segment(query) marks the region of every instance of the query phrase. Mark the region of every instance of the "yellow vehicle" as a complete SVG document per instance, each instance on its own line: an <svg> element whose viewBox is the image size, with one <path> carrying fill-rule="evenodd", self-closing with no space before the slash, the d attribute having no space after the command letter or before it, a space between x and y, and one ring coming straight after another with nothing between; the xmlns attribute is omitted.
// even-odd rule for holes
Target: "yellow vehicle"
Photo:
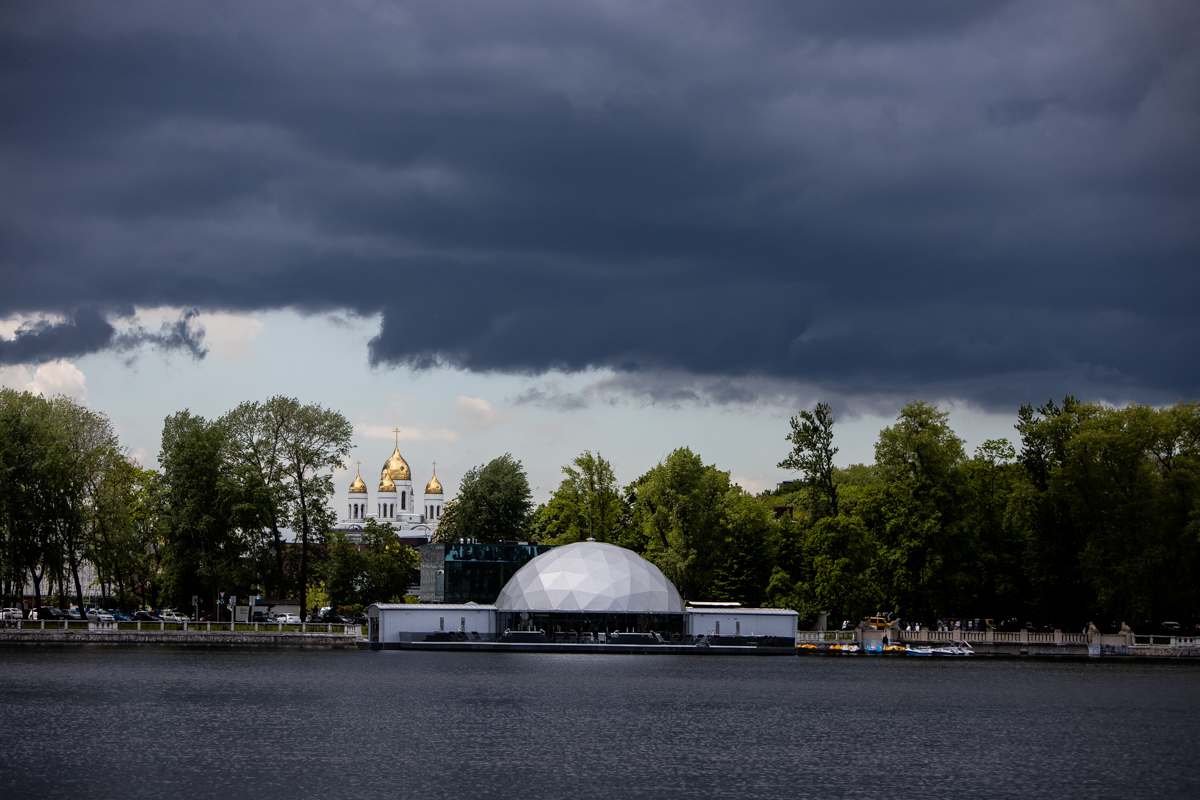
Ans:
<svg viewBox="0 0 1200 800"><path fill-rule="evenodd" d="M863 619L863 621L869 624L873 629L885 629L889 627L890 623L886 617L882 616L871 616Z"/></svg>

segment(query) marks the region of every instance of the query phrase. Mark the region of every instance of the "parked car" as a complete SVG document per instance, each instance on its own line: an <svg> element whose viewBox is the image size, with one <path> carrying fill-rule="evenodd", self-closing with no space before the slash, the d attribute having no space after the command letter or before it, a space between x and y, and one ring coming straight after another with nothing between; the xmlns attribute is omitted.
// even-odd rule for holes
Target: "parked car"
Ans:
<svg viewBox="0 0 1200 800"><path fill-rule="evenodd" d="M369 616L364 612L359 611L354 613L351 618L352 624L365 625L369 624Z"/></svg>
<svg viewBox="0 0 1200 800"><path fill-rule="evenodd" d="M92 622L114 622L113 616L107 612L101 609L96 609L95 608L87 610L87 619Z"/></svg>
<svg viewBox="0 0 1200 800"><path fill-rule="evenodd" d="M132 621L132 617L122 612L118 609L109 609L108 612L116 621Z"/></svg>
<svg viewBox="0 0 1200 800"><path fill-rule="evenodd" d="M160 617L164 622L179 623L185 623L190 621L190 618L172 609L164 609L159 612Z"/></svg>
<svg viewBox="0 0 1200 800"><path fill-rule="evenodd" d="M300 624L301 620L298 615L289 613L276 615L276 622L278 623L290 625L295 624Z"/></svg>
<svg viewBox="0 0 1200 800"><path fill-rule="evenodd" d="M323 624L352 624L350 620L330 610L320 615L319 622Z"/></svg>
<svg viewBox="0 0 1200 800"><path fill-rule="evenodd" d="M65 612L68 619L76 621L82 621L83 617L78 607L72 607Z"/></svg>
<svg viewBox="0 0 1200 800"><path fill-rule="evenodd" d="M149 622L162 621L161 617L153 612L145 610L139 610L133 614L133 619L136 621L147 621Z"/></svg>
<svg viewBox="0 0 1200 800"><path fill-rule="evenodd" d="M0 619L7 620L16 620L24 618L24 613L22 609L14 608L4 608L0 610Z"/></svg>
<svg viewBox="0 0 1200 800"><path fill-rule="evenodd" d="M36 609L31 615L30 619L45 620L51 620L55 621L67 619L66 614L56 607L48 607L44 606Z"/></svg>
<svg viewBox="0 0 1200 800"><path fill-rule="evenodd" d="M256 611L251 615L250 622L253 623L275 623L275 616L269 612L260 612Z"/></svg>
<svg viewBox="0 0 1200 800"><path fill-rule="evenodd" d="M211 612L204 615L200 616L199 621L204 622L229 622L229 615L223 611L219 612Z"/></svg>

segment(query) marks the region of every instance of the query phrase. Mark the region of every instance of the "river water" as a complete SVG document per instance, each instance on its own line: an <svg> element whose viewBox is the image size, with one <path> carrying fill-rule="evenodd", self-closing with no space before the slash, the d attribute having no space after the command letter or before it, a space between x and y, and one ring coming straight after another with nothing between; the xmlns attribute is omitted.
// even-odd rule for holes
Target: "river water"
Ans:
<svg viewBox="0 0 1200 800"><path fill-rule="evenodd" d="M821 798L956 795L1002 797L1200 797L1200 665L849 657L734 657L382 652L95 646L0 646L0 798L78 797L101 798L672 798Z"/></svg>

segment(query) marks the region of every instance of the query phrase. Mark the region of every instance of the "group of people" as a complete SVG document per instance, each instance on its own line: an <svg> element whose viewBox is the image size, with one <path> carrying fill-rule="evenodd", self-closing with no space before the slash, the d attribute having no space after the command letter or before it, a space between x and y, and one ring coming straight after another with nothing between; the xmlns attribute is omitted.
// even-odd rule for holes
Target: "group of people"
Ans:
<svg viewBox="0 0 1200 800"><path fill-rule="evenodd" d="M977 631L984 630L980 620L936 620L935 630L940 632L955 631L961 632L964 631ZM905 630L909 632L918 632L922 630L921 622L907 624ZM843 630L848 630L854 627L851 620L844 620L842 627Z"/></svg>
<svg viewBox="0 0 1200 800"><path fill-rule="evenodd" d="M979 620L957 620L951 621L937 620L937 631L979 631L983 629Z"/></svg>
<svg viewBox="0 0 1200 800"><path fill-rule="evenodd" d="M936 620L935 630L942 632L955 631L959 632L966 631L978 631L983 629L979 620ZM921 623L915 623L906 626L905 631L921 631Z"/></svg>

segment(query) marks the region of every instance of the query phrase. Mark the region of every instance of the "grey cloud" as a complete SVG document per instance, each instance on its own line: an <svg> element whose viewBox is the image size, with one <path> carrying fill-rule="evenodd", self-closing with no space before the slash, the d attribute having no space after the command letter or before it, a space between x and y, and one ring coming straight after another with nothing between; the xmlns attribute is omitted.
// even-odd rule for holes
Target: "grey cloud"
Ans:
<svg viewBox="0 0 1200 800"><path fill-rule="evenodd" d="M870 14L844 3L517 3L500 6L369 3L346 9L297 2L193 7L131 4L119 16L91 6L7 5L0 15L0 181L0 314L96 308L93 333L37 331L0 346L7 362L127 345L102 325L129 305L384 315L367 357L374 365L540 374L550 370L612 369L654 402L757 402L777 395L768 385L808 387L835 398L952 395L995 407L1070 391L1156 402L1200 391L1200 225L1200 9L1188 1L1120 4L1011 2L882 4ZM155 335L198 356L199 338L185 329Z"/></svg>
<svg viewBox="0 0 1200 800"><path fill-rule="evenodd" d="M76 357L110 346L114 338L115 330L108 320L94 309L86 308L77 311L70 319L60 322L43 320L23 325L11 340L0 340L0 364L14 364L51 359Z"/></svg>
<svg viewBox="0 0 1200 800"><path fill-rule="evenodd" d="M203 343L205 331L195 323L196 310L188 311L178 320L163 322L157 332L141 326L115 327L108 316L91 307L77 309L65 322L42 320L22 325L11 340L0 339L0 364L17 364L65 358L74 358L106 349L128 352L147 346L168 351L183 351L197 359L203 359L208 349Z"/></svg>
<svg viewBox="0 0 1200 800"><path fill-rule="evenodd" d="M114 337L113 348L119 351L129 351L146 346L168 351L175 350L184 352L197 360L201 360L207 355L208 349L204 342L206 330L196 322L197 310L193 309L184 312L179 319L163 321L158 331L151 331L142 326L137 326L122 330Z"/></svg>

